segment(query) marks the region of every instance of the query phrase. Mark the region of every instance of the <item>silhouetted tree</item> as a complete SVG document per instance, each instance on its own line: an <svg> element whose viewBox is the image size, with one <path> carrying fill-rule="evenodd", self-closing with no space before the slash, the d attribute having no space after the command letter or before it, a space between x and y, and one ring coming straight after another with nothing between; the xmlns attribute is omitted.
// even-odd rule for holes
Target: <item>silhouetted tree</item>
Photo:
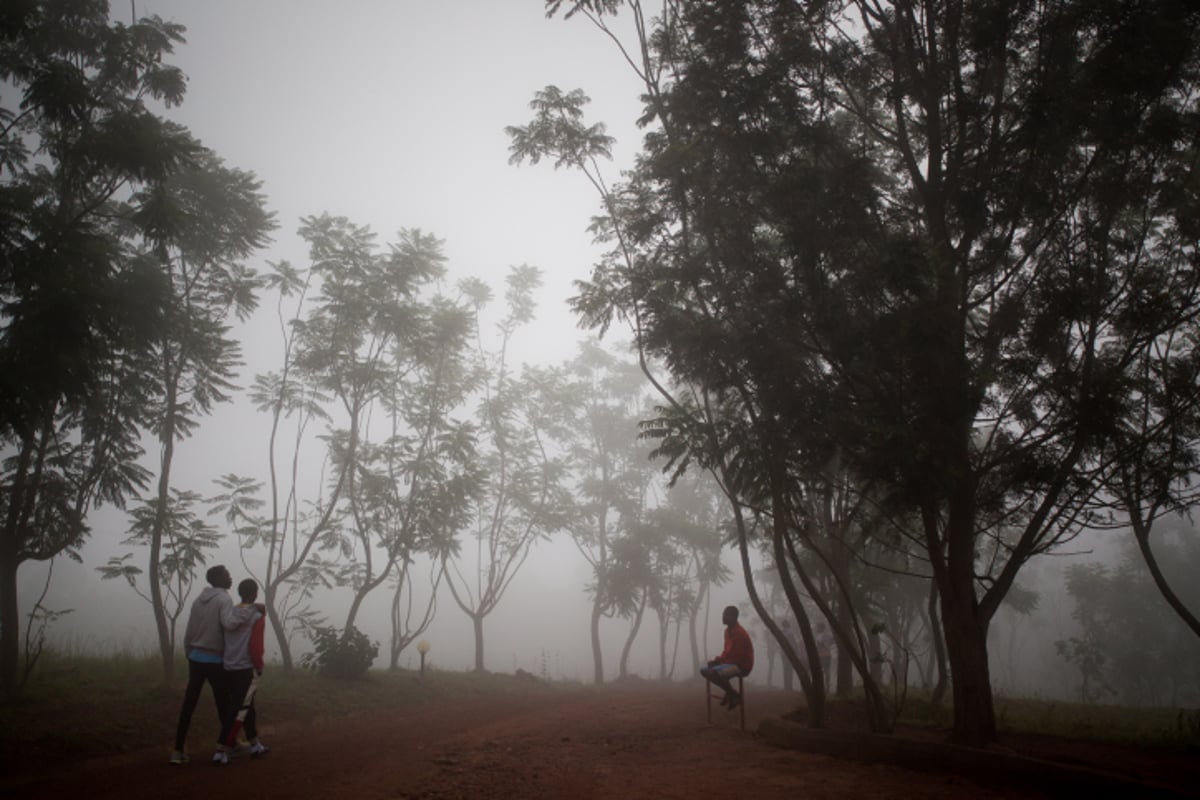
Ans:
<svg viewBox="0 0 1200 800"><path fill-rule="evenodd" d="M236 257L235 238L252 250L266 225L251 176L226 170L183 128L152 113L150 104L177 105L184 98L185 76L163 60L182 39L183 28L150 16L130 25L109 21L107 3L21 2L6 3L0 13L0 75L8 102L0 106L0 413L0 433L6 452L0 494L0 678L7 692L15 691L18 649L17 571L21 563L73 552L88 534L87 511L103 501L118 505L146 486L150 475L140 464L142 430L163 423L162 347L194 335L182 326L180 267ZM233 359L210 352L214 374L197 373L190 414L216 399ZM228 340L205 318L205 347ZM160 641L169 642L164 626L160 615ZM162 440L173 444L177 429Z"/></svg>
<svg viewBox="0 0 1200 800"><path fill-rule="evenodd" d="M1195 323L1198 285L1193 166L1200 11L1184 2L936 3L851 0L813 4L672 2L647 26L638 2L549 0L547 8L590 17L598 26L624 6L638 16L642 37L626 55L645 83L645 148L627 184L607 193L601 229L615 237L614 255L597 266L575 306L596 328L627 319L643 352L667 364L677 382L699 386L725 414L693 417L692 456L737 467L725 477L736 482L756 475L772 525L785 528L793 508L788 465L823 462L834 443L855 475L886 487L897 509L920 520L922 548L937 587L951 672L957 740L979 744L996 736L987 654L987 626L1025 562L1076 534L1090 520L1100 480L1125 453L1104 446L1129 413L1142 355L1173 331L1185 336ZM607 147L579 120L580 96L547 90L536 101L542 120L514 136L514 159L552 154L573 167ZM704 426L744 419L746 436L736 443Z"/></svg>

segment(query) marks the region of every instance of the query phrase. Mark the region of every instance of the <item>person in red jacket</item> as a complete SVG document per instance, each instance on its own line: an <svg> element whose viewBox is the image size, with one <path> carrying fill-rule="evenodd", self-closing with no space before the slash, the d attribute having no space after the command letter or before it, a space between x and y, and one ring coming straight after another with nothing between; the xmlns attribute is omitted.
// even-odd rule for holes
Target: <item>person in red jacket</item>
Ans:
<svg viewBox="0 0 1200 800"><path fill-rule="evenodd" d="M724 635L724 650L720 655L709 661L705 667L701 668L700 673L705 679L722 689L725 694L721 704L731 710L737 707L741 702L741 695L732 687L731 678L748 676L753 668L754 658L753 645L747 632L738 622L739 611L735 606L728 606L723 610L722 621L726 628Z"/></svg>
<svg viewBox="0 0 1200 800"><path fill-rule="evenodd" d="M264 646L265 606L256 603L258 588L255 580L247 579L239 582L238 591L241 602L238 609L247 609L253 615L251 624L225 636L224 667L230 696L226 706L226 715L222 726L220 743L213 759L214 763L221 765L228 764L234 747L236 717L253 682L261 676L264 666ZM252 757L261 757L271 750L258 737L255 706L252 698L243 723L244 732L250 745L249 752Z"/></svg>

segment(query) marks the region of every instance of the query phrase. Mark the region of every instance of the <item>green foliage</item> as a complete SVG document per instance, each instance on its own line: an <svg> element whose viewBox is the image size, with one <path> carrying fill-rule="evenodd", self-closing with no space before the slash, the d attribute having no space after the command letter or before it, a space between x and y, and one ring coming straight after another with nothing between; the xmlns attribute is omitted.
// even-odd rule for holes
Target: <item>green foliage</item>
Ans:
<svg viewBox="0 0 1200 800"><path fill-rule="evenodd" d="M1054 641L1056 651L1067 663L1075 665L1081 676L1079 695L1080 701L1086 703L1096 702L1116 693L1115 689L1105 683L1103 678L1106 658L1098 643L1092 639L1086 638L1070 637L1070 639Z"/></svg>
<svg viewBox="0 0 1200 800"><path fill-rule="evenodd" d="M1082 698L1091 700L1104 690L1124 704L1187 706L1200 705L1200 679L1194 667L1200 660L1200 642L1162 600L1136 550L1130 546L1115 565L1091 563L1073 565L1066 572L1066 587L1075 604L1072 615L1079 627L1079 634L1055 645L1061 656L1080 670ZM1200 541L1186 525L1174 537L1162 539L1156 546L1161 549L1165 569L1179 587L1183 600L1195 608L1200 608L1200 593L1194 579L1200 572Z"/></svg>
<svg viewBox="0 0 1200 800"><path fill-rule="evenodd" d="M300 664L325 676L344 679L355 679L364 677L378 654L379 648L378 643L373 642L362 632L352 626L342 631L332 627L316 627L311 632L314 650L302 657Z"/></svg>

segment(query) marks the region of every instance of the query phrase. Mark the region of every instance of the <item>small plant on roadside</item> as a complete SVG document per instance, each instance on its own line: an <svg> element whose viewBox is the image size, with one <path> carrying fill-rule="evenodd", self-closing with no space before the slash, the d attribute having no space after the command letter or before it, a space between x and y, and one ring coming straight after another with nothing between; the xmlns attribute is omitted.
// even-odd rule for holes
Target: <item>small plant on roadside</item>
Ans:
<svg viewBox="0 0 1200 800"><path fill-rule="evenodd" d="M313 652L303 656L300 661L302 666L315 670L322 675L339 678L359 678L365 676L378 654L379 646L377 642L373 642L362 632L352 626L343 631L330 627L316 627L312 629Z"/></svg>

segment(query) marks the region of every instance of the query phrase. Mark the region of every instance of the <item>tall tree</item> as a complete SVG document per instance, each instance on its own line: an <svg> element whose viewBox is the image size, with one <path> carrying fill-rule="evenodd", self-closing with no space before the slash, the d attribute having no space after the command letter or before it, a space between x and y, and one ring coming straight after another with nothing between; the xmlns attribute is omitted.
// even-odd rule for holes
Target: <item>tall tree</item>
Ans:
<svg viewBox="0 0 1200 800"><path fill-rule="evenodd" d="M320 361L326 389L339 401L351 424L331 438L332 461L348 471L344 516L346 532L355 555L346 572L354 593L343 628L349 631L366 596L390 577L398 564L427 549L440 555L466 520L479 483L473 426L451 416L465 401L475 384L469 349L474 314L469 305L423 294L422 288L445 274L440 241L417 230L403 231L388 255L362 269L351 261L344 262L333 293L327 277L324 291L337 302L336 319L326 323L347 349L332 362L328 352L309 353ZM362 366L347 369L346 353Z"/></svg>
<svg viewBox="0 0 1200 800"><path fill-rule="evenodd" d="M556 375L529 367L514 375L511 370L509 348L514 333L533 318L535 307L534 293L541 284L540 270L527 265L511 267L506 279L504 315L496 325L497 338L485 337L481 311L492 295L487 287L476 281L466 286L476 305L476 365L481 380L475 426L478 432L481 485L474 497L469 521L460 531L475 542L473 552L458 546L442 550L445 583L456 605L472 620L475 671L485 670L484 620L497 608L537 542L562 525L564 501L564 468L561 458L550 449L549 435L561 426Z"/></svg>
<svg viewBox="0 0 1200 800"><path fill-rule="evenodd" d="M0 679L6 692L14 692L18 657L17 570L22 563L72 552L87 535L86 512L101 501L119 505L150 478L141 465L140 424L151 424L156 398L154 348L170 331L171 287L167 255L153 245L162 241L155 190L202 166L208 156L186 130L152 113L150 104L176 105L183 100L184 74L163 60L182 39L183 28L152 16L128 25L109 21L106 2L38 2L19 0L0 9L0 80L7 86L0 112L0 349L0 438L13 455L5 460L0 495ZM213 217L189 222L197 228Z"/></svg>
<svg viewBox="0 0 1200 800"><path fill-rule="evenodd" d="M821 456L822 440L835 441L857 473L886 485L921 521L922 548L937 587L952 677L956 739L984 743L996 736L987 657L987 626L1026 561L1074 535L1088 520L1099 479L1122 454L1102 451L1105 438L1121 420L1139 355L1168 331L1189 329L1196 313L1195 195L1190 190L1200 47L1200 11L1183 2L929 3L906 0L784 4L670 1L631 54L646 85L647 146L632 177L606 209L621 228L621 256L599 266L577 305L593 325L604 325L617 314L632 321L640 344L681 377L708 388L737 391L759 427L775 525L787 525L786 452L773 452L773 440L805 444L789 452ZM587 15L599 25L624 5L641 18L639 2L550 0L548 8Z"/></svg>
<svg viewBox="0 0 1200 800"><path fill-rule="evenodd" d="M170 286L164 330L152 348L156 401L149 411L149 422L159 442L156 506L159 514L148 533L149 557L147 573L165 681L172 682L175 662L169 612L164 600L164 586L156 580L168 532L172 474L177 443L193 434L201 416L210 412L216 403L229 401L240 360L240 343L231 336L230 318L244 321L257 305L258 276L243 261L265 244L274 224L253 175L225 167L214 154L203 152L192 167L155 182L134 196L138 219L155 253L163 260Z"/></svg>
<svg viewBox="0 0 1200 800"><path fill-rule="evenodd" d="M303 219L299 230L310 249L310 267L301 273L285 264L276 265L273 281L283 295L300 297L295 318L281 317L285 348L283 371L258 378L254 397L273 419L270 443L271 497L268 515L254 515L257 487L241 478L229 479L228 511L244 519L244 546L266 548L263 581L269 615L288 664L289 618L309 627L316 620L299 606L317 588L337 581L354 591L343 627L350 630L367 595L394 575L397 565L457 528L475 483L472 429L448 416L472 386L462 362L472 316L469 307L436 296L435 289L445 270L440 240L416 230L401 230L398 241L381 252L370 229L327 214ZM305 504L300 463L308 426L320 418L329 422L317 497ZM297 422L290 473L286 478L277 471L276 448L282 421L293 414ZM321 558L322 550L334 553L333 559Z"/></svg>
<svg viewBox="0 0 1200 800"><path fill-rule="evenodd" d="M266 485L256 479L230 474L217 481L226 490L219 498L222 511L239 536L242 562L263 587L263 598L285 671L293 668L292 637L300 629L310 629L324 623L326 619L308 604L316 590L331 587L336 567L323 553L339 548L338 531L333 513L343 485L338 483L328 501L319 493L314 501L307 500L308 477L301 468L311 450L310 425L331 421L328 394L305 382L297 365L298 336L311 292L321 284L311 267L300 271L285 261L272 264L265 281L277 294L275 311L282 349L280 370L257 375L249 395L259 411L270 415L267 452L268 479ZM256 568L246 564L246 554L259 547L266 551ZM258 496L265 488L267 499Z"/></svg>
<svg viewBox="0 0 1200 800"><path fill-rule="evenodd" d="M654 503L647 447L638 441L638 421L645 397L644 382L636 366L591 341L582 343L577 356L567 365L573 381L568 401L573 423L565 428L563 445L570 454L574 479L574 506L565 530L590 567L593 576L588 588L592 598L589 629L593 660L593 681L598 684L605 682L601 642L601 621L618 614L629 615L649 599L656 578L651 565L650 531L640 526L645 510ZM614 545L623 539L630 540L618 550Z"/></svg>

